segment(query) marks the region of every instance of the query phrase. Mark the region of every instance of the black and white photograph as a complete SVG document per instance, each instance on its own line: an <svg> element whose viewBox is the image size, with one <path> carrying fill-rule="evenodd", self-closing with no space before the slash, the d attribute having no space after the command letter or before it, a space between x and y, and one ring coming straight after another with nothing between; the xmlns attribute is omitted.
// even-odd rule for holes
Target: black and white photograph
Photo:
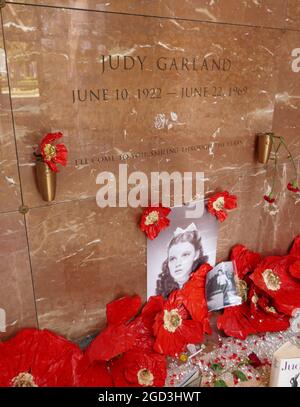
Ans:
<svg viewBox="0 0 300 407"><path fill-rule="evenodd" d="M147 245L147 294L148 298L153 295L162 295L166 298L173 290L180 288L187 282L192 272L199 268L200 265L206 262L215 266L218 231L218 222L205 209L201 217L195 218L187 217L187 206L181 207L174 207L169 217L170 221L170 226L159 234L157 238L152 241L148 238Z"/></svg>
<svg viewBox="0 0 300 407"><path fill-rule="evenodd" d="M207 274L206 287L206 295L207 303L209 311L219 310L230 306L239 305L242 303L242 298L238 295L236 282L236 278L235 263L231 261L220 263L216 266Z"/></svg>

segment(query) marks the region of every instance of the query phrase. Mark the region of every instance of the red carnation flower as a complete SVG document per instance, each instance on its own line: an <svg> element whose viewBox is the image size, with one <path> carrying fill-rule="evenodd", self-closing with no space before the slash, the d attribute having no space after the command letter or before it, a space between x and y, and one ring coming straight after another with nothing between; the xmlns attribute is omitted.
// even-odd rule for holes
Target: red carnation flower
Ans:
<svg viewBox="0 0 300 407"><path fill-rule="evenodd" d="M207 274L212 268L207 262L198 268L191 276L189 280L179 292L179 295L182 296L182 300L184 305L189 312L193 320L197 321L202 323L204 332L211 335L212 331L210 325L208 308L206 298L206 278Z"/></svg>
<svg viewBox="0 0 300 407"><path fill-rule="evenodd" d="M219 221L222 222L226 219L228 215L225 209L231 210L237 207L237 197L234 195L230 195L229 192L225 191L224 192L218 193L212 196L209 200L207 205L208 209L208 210L212 215L216 216Z"/></svg>
<svg viewBox="0 0 300 407"><path fill-rule="evenodd" d="M275 202L275 198L271 198L273 197L270 195L264 195L264 200L271 204Z"/></svg>
<svg viewBox="0 0 300 407"><path fill-rule="evenodd" d="M41 154L45 163L49 166L52 171L57 172L59 171L56 165L58 163L64 166L67 164L67 150L64 144L54 144L55 141L63 136L61 132L56 133L50 133L45 136L42 140L40 146Z"/></svg>
<svg viewBox="0 0 300 407"><path fill-rule="evenodd" d="M160 387L164 386L167 373L166 361L164 356L152 353L147 353L136 351L129 351L120 358L112 362L112 374L115 387Z"/></svg>
<svg viewBox="0 0 300 407"><path fill-rule="evenodd" d="M0 344L0 387L68 387L76 385L76 370L78 362L82 357L82 353L78 346L59 336L47 330L29 329L23 329L13 338Z"/></svg>
<svg viewBox="0 0 300 407"><path fill-rule="evenodd" d="M154 334L156 338L154 346L154 350L159 353L167 355L175 355L185 351L187 344L195 344L201 342L203 337L203 331L202 324L196 321L191 320L188 311L184 305L182 299L181 293L177 290L172 292L167 300L164 304L163 310L156 315L154 326L153 325Z"/></svg>
<svg viewBox="0 0 300 407"><path fill-rule="evenodd" d="M170 208L162 207L161 205L156 207L149 207L145 209L142 215L140 222L140 229L152 240L156 238L160 231L168 227L170 222L170 221L167 217L171 210Z"/></svg>
<svg viewBox="0 0 300 407"><path fill-rule="evenodd" d="M298 185L296 181L294 181L289 183L288 184L287 186L288 190L289 190L295 193L299 192L300 190L298 187Z"/></svg>
<svg viewBox="0 0 300 407"><path fill-rule="evenodd" d="M258 357L254 352L253 352L249 354L248 357L250 363L254 368L258 368L258 367L262 366L262 362L261 361Z"/></svg>

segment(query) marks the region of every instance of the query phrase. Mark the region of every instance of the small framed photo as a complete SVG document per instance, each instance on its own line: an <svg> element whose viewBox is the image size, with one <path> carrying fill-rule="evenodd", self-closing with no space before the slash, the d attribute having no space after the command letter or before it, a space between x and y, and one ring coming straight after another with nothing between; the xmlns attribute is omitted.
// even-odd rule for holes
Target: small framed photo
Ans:
<svg viewBox="0 0 300 407"><path fill-rule="evenodd" d="M170 222L170 226L159 234L157 238L153 240L147 239L147 294L148 298L153 295L162 295L166 298L174 290L182 287L188 280L191 274L201 265L206 262L215 266L217 245L218 227L218 223L215 217L211 216L206 210L203 201L200 216L197 212L195 217L191 216L192 204L172 208L172 210L169 216Z"/></svg>
<svg viewBox="0 0 300 407"><path fill-rule="evenodd" d="M240 305L242 302L242 298L238 295L237 284L236 285L237 277L235 263L231 261L220 263L216 266L207 274L206 285L206 298L209 311L213 311L222 309L231 306Z"/></svg>

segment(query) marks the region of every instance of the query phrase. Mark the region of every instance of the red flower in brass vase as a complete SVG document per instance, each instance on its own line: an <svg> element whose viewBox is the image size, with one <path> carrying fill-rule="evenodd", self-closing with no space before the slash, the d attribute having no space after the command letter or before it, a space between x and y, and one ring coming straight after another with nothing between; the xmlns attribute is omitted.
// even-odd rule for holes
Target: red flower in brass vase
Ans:
<svg viewBox="0 0 300 407"><path fill-rule="evenodd" d="M143 351L128 351L119 358L112 361L111 368L114 385L117 387L160 387L164 386L167 372L166 360L164 356L154 353L147 353Z"/></svg>
<svg viewBox="0 0 300 407"><path fill-rule="evenodd" d="M29 329L22 329L16 336L9 340L0 344L0 387L68 387L76 385L76 371L78 364L82 357L82 352L78 346L61 337L47 330Z"/></svg>
<svg viewBox="0 0 300 407"><path fill-rule="evenodd" d="M210 198L207 205L208 209L209 212L216 217L219 221L219 222L223 222L227 217L228 215L226 210L231 210L236 208L237 206L237 197L234 195L230 195L228 191L224 191L216 194L211 197Z"/></svg>
<svg viewBox="0 0 300 407"><path fill-rule="evenodd" d="M42 140L40 144L40 150L41 154L36 156L41 158L43 162L44 162L49 166L52 171L57 172L59 171L56 164L60 164L64 166L67 164L67 155L68 153L65 145L61 143L62 144L55 144L56 140L60 139L63 135L60 131L56 133L50 133L45 136Z"/></svg>
<svg viewBox="0 0 300 407"><path fill-rule="evenodd" d="M160 206L154 207L149 207L145 209L142 215L140 222L140 229L146 233L147 237L152 240L156 238L160 231L168 227L170 223L170 221L167 217L171 210L170 208Z"/></svg>
<svg viewBox="0 0 300 407"><path fill-rule="evenodd" d="M175 355L185 351L187 344L196 344L202 341L203 335L203 328L201 323L192 320L186 307L184 306L180 292L178 290L171 293L167 301L165 301L162 311L156 315L153 327L155 339L154 350L159 353L166 355Z"/></svg>

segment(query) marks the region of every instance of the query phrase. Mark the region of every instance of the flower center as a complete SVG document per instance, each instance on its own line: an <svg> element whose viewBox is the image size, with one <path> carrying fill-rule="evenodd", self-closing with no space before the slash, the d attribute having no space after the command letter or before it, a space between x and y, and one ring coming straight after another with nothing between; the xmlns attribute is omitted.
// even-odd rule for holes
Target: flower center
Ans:
<svg viewBox="0 0 300 407"><path fill-rule="evenodd" d="M274 273L272 269L266 269L262 274L265 284L269 290L274 291L276 291L280 289L281 282L279 277L278 275Z"/></svg>
<svg viewBox="0 0 300 407"><path fill-rule="evenodd" d="M50 144L46 144L44 147L44 152L47 160L50 160L56 156L56 147L54 145Z"/></svg>
<svg viewBox="0 0 300 407"><path fill-rule="evenodd" d="M247 284L244 280L238 279L237 282L237 292L238 294L241 298L244 303L247 299L248 293L248 288Z"/></svg>
<svg viewBox="0 0 300 407"><path fill-rule="evenodd" d="M220 197L214 201L213 204L213 208L217 211L223 210L224 208L224 197Z"/></svg>
<svg viewBox="0 0 300 407"><path fill-rule="evenodd" d="M179 314L177 309L173 309L170 311L165 310L164 313L164 328L169 332L174 333L178 327L182 324L182 319L180 315Z"/></svg>
<svg viewBox="0 0 300 407"><path fill-rule="evenodd" d="M34 380L33 376L29 373L21 372L23 373L20 373L15 377L12 379L12 387L38 387L34 381Z"/></svg>
<svg viewBox="0 0 300 407"><path fill-rule="evenodd" d="M156 223L159 219L159 212L157 211L153 211L151 212L147 215L147 216L145 220L145 224L148 225L150 225Z"/></svg>
<svg viewBox="0 0 300 407"><path fill-rule="evenodd" d="M268 306L264 309L267 309L265 310L271 313L277 314L276 309L272 306Z"/></svg>
<svg viewBox="0 0 300 407"><path fill-rule="evenodd" d="M145 386L152 386L153 384L154 378L153 374L147 369L145 368L140 370L139 370L137 374L138 382L140 385Z"/></svg>
<svg viewBox="0 0 300 407"><path fill-rule="evenodd" d="M256 293L254 293L251 299L252 302L255 306L258 302L258 297Z"/></svg>

